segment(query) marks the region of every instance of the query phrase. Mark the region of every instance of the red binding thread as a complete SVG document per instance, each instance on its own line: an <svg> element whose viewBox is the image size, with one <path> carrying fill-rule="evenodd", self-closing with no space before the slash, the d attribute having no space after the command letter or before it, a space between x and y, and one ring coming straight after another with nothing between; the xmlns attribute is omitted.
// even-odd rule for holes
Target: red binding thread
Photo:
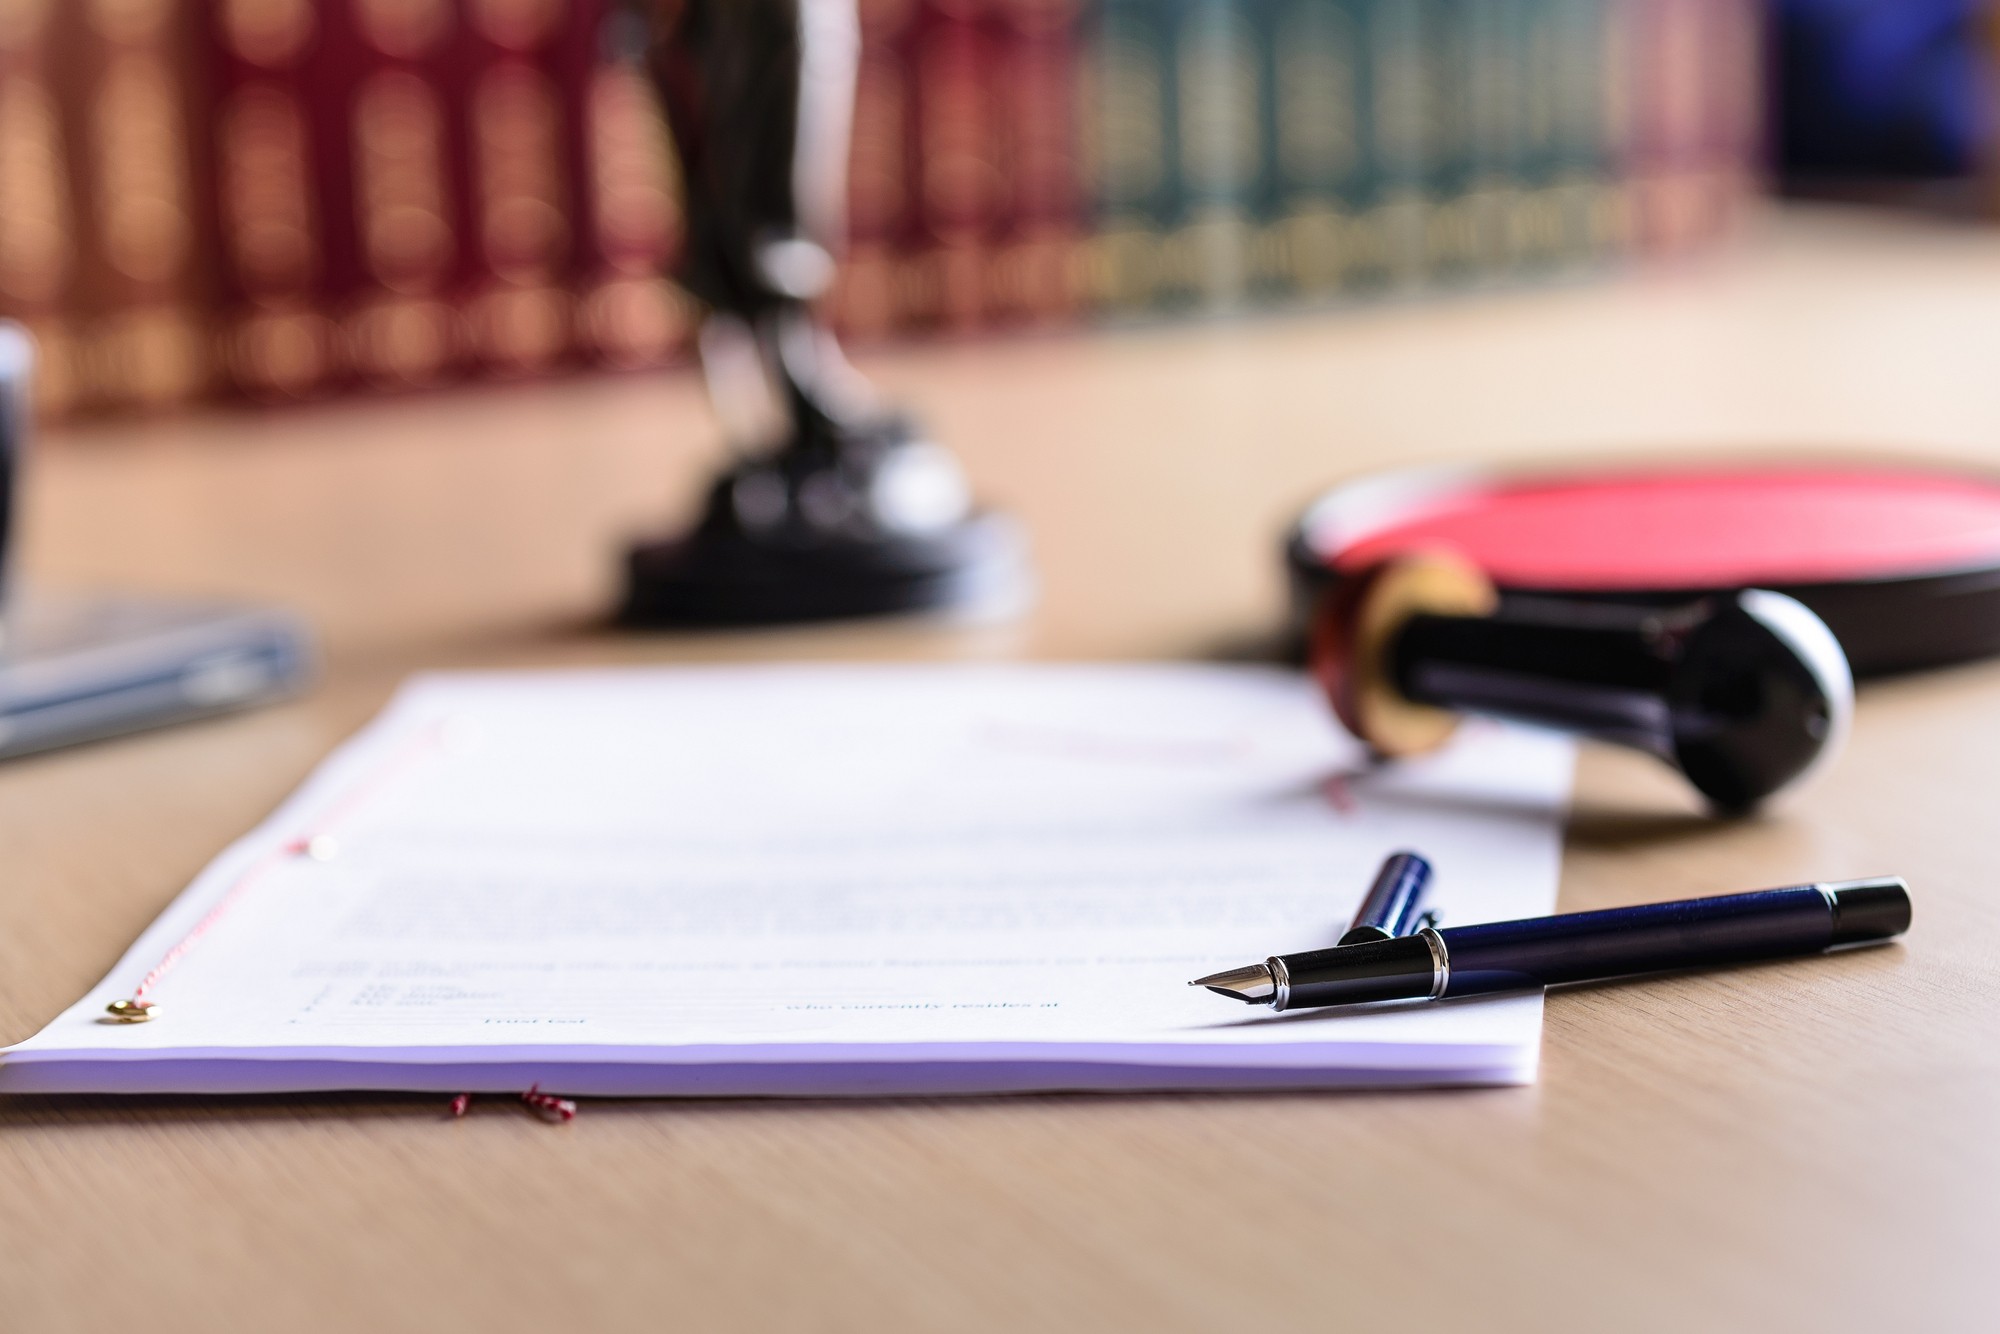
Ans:
<svg viewBox="0 0 2000 1334"><path fill-rule="evenodd" d="M537 1082L520 1095L521 1101L544 1120L553 1123L566 1123L576 1118L577 1104L572 1100L541 1093Z"/></svg>
<svg viewBox="0 0 2000 1334"><path fill-rule="evenodd" d="M296 840L258 859L239 879L222 898L181 940L177 942L141 980L128 999L149 1008L151 1004L146 998L149 992L233 907L242 896L280 863L303 852L309 840Z"/></svg>
<svg viewBox="0 0 2000 1334"><path fill-rule="evenodd" d="M325 834L412 765L419 758L442 742L442 723L429 728L393 757L385 766L342 797L329 810L314 833L290 839L254 862L206 915L146 973L128 999L148 1010L152 1008L147 996L163 977L211 931L253 886L288 859L308 854L315 838Z"/></svg>
<svg viewBox="0 0 2000 1334"><path fill-rule="evenodd" d="M575 1119L578 1110L575 1101L539 1092L539 1085L535 1084L518 1096L527 1109L549 1123L564 1123ZM457 1094L449 1104L450 1114L456 1119L467 1115L472 1094L468 1093Z"/></svg>

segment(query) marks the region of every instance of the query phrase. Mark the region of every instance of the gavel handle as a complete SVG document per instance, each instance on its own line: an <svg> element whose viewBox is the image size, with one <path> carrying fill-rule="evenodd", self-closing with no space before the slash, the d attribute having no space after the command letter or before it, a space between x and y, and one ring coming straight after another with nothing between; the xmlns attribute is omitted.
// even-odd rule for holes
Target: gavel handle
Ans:
<svg viewBox="0 0 2000 1334"><path fill-rule="evenodd" d="M1541 607L1526 616L1504 610L1490 618L1417 614L1407 621L1388 650L1389 674L1398 691L1411 700L1456 712L1497 716L1584 734L1666 756L1672 755L1673 733L1664 693L1673 666L1671 634L1661 633L1662 609L1598 605L1587 607Z"/></svg>

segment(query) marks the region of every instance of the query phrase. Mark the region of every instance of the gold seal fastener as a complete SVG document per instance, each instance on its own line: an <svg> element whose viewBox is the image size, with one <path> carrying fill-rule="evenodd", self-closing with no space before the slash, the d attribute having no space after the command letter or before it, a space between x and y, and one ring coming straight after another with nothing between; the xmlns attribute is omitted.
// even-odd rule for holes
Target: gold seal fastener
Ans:
<svg viewBox="0 0 2000 1334"><path fill-rule="evenodd" d="M124 999L111 1002L106 1007L107 1017L103 1022L130 1024L150 1022L158 1016L158 1007L150 1002L132 999Z"/></svg>

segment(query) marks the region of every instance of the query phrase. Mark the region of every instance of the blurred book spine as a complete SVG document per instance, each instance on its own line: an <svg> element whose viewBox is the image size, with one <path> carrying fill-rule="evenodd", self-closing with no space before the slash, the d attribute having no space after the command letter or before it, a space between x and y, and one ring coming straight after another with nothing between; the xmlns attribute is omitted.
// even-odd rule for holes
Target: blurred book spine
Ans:
<svg viewBox="0 0 2000 1334"><path fill-rule="evenodd" d="M447 79L447 105L454 111L454 137L461 150L455 164L467 227L457 288L471 367L489 377L508 378L544 374L579 359L574 290L577 204L564 163L574 141L570 123L583 107L558 84L565 63L557 59L567 21L594 29L592 5L561 0L468 0Z"/></svg>
<svg viewBox="0 0 2000 1334"><path fill-rule="evenodd" d="M478 261L471 237L472 165L467 159L468 107L448 104L454 64L467 58L462 23L449 0L329 0L320 10L330 35L339 34L344 58L334 61L324 92L344 127L345 161L328 161L325 219L329 236L330 301L354 374L369 387L399 389L439 384L465 371L473 349L465 311L467 273Z"/></svg>
<svg viewBox="0 0 2000 1334"><path fill-rule="evenodd" d="M1619 53L1610 10L1619 0L1540 0L1549 50L1546 60L1554 91L1548 107L1554 116L1547 141L1530 147L1531 176L1547 194L1555 244L1552 260L1557 265L1591 265L1606 259L1621 239L1623 218L1616 178L1615 145L1623 131L1623 79L1614 63Z"/></svg>
<svg viewBox="0 0 2000 1334"><path fill-rule="evenodd" d="M1082 270L1083 204L1079 174L1076 29L1082 0L990 0L985 23L993 104L996 202L991 211L985 305L995 322L1040 324L1070 319L1078 308Z"/></svg>
<svg viewBox="0 0 2000 1334"><path fill-rule="evenodd" d="M1421 278L1435 284L1455 284L1500 275L1502 265L1493 240L1492 216L1512 185L1514 128L1512 22L1520 5L1514 0L1424 0L1418 18L1423 118Z"/></svg>
<svg viewBox="0 0 2000 1334"><path fill-rule="evenodd" d="M1248 297L1257 220L1263 203L1268 125L1263 74L1268 32L1259 21L1268 7L1255 0L1183 0L1178 7L1174 55L1176 135L1180 197L1165 244L1162 294L1169 303L1187 303L1202 309L1237 307Z"/></svg>
<svg viewBox="0 0 2000 1334"><path fill-rule="evenodd" d="M641 17L607 0L574 0L553 51L558 93L563 106L568 188L572 206L575 255L571 270L578 295L576 343L585 361L621 370L664 365L686 356L692 311L665 275L679 253L683 224L678 163L659 102L644 69L647 30Z"/></svg>
<svg viewBox="0 0 2000 1334"><path fill-rule="evenodd" d="M1435 54L1425 37L1436 16L1419 0L1367 0L1364 39L1368 74L1366 119L1370 188L1360 201L1358 275L1364 284L1410 289L1420 285L1429 273L1430 215L1440 162L1438 89L1434 80Z"/></svg>
<svg viewBox="0 0 2000 1334"><path fill-rule="evenodd" d="M212 375L210 264L198 210L206 175L190 126L197 86L191 75L197 39L195 5L177 0L84 0L46 6L53 41L50 68L68 158L76 268L68 290L68 317L74 332L76 402L83 410L120 411L166 407L192 400L210 389Z"/></svg>
<svg viewBox="0 0 2000 1334"><path fill-rule="evenodd" d="M313 123L311 98L326 74L318 55L323 38L319 16L308 0L232 0L209 7L207 32L213 81L211 125L218 260L217 347L226 382L237 392L259 401L301 400L328 390L340 374L340 347L322 295L326 272L321 188L328 173L319 165L327 152L324 127Z"/></svg>
<svg viewBox="0 0 2000 1334"><path fill-rule="evenodd" d="M64 125L56 99L50 3L0 3L0 317L19 321L31 330L40 345L35 401L44 417L60 417L74 406L79 387L72 287L76 275L75 214Z"/></svg>
<svg viewBox="0 0 2000 1334"><path fill-rule="evenodd" d="M1762 8L1758 0L856 0L862 43L855 91L846 254L827 310L858 339L1332 301L1522 279L1707 245L1725 234L1756 188L1763 141ZM616 0L0 0L0 309L40 336L44 410L100 410L176 404L220 388L263 402L599 367L654 367L686 357L694 311L669 278L684 226L673 147L645 66L649 6Z"/></svg>
<svg viewBox="0 0 2000 1334"><path fill-rule="evenodd" d="M914 101L916 147L911 239L897 265L905 321L916 325L964 332L985 323L987 243L999 192L997 175L993 54L981 25L982 0L918 0L908 35L910 91Z"/></svg>
<svg viewBox="0 0 2000 1334"><path fill-rule="evenodd" d="M902 264L913 226L913 166L917 160L910 52L915 0L858 0L862 48L857 68L848 179L848 241L830 304L830 315L843 333L864 339L892 334L905 325L907 300Z"/></svg>
<svg viewBox="0 0 2000 1334"><path fill-rule="evenodd" d="M1180 189L1178 136L1173 72L1175 16L1168 4L1147 0L1095 0L1088 28L1082 107L1078 120L1089 219L1095 233L1086 244L1086 291L1098 310L1113 317L1149 310L1166 288L1166 234L1178 210Z"/></svg>
<svg viewBox="0 0 2000 1334"><path fill-rule="evenodd" d="M1362 192L1362 133L1360 33L1356 0L1276 0L1271 6L1269 85L1271 120L1267 140L1272 157L1272 187L1258 274L1264 288L1280 295L1310 299L1339 293L1352 270L1356 207Z"/></svg>

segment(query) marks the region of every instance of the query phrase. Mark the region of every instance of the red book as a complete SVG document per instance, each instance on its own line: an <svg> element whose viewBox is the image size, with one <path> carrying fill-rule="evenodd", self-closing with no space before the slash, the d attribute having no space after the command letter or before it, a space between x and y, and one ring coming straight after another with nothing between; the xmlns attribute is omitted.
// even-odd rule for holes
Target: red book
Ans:
<svg viewBox="0 0 2000 1334"><path fill-rule="evenodd" d="M986 23L990 87L992 91L997 197L991 218L986 304L997 318L1047 321L1068 318L1078 308L1077 269L1083 226L1075 105L1077 28L1082 0L988 0Z"/></svg>
<svg viewBox="0 0 2000 1334"><path fill-rule="evenodd" d="M80 402L96 409L151 409L185 402L210 388L212 343L207 326L210 266L197 202L207 196L192 125L194 13L179 0L138 0L122 5L49 5L51 73L70 159L77 269L67 301L81 340Z"/></svg>
<svg viewBox="0 0 2000 1334"><path fill-rule="evenodd" d="M986 269L990 233L1003 194L990 35L983 30L981 0L923 0L918 9L910 41L916 148L913 245L903 261L914 300L913 319L960 331L977 327L986 318Z"/></svg>
<svg viewBox="0 0 2000 1334"><path fill-rule="evenodd" d="M861 52L857 72L848 174L848 238L831 306L834 322L843 332L865 338L891 334L905 322L904 302L898 282L915 223L916 114L911 84L911 43L915 0L862 0L860 4Z"/></svg>
<svg viewBox="0 0 2000 1334"><path fill-rule="evenodd" d="M77 387L76 348L66 309L77 265L74 235L76 209L70 185L70 161L51 74L49 6L26 5L0 11L0 202L0 317L25 323L39 343L35 392L37 408L44 419L63 415L73 403Z"/></svg>
<svg viewBox="0 0 2000 1334"><path fill-rule="evenodd" d="M461 249L460 298L472 357L483 372L509 377L549 371L570 357L573 350L572 262L576 252L572 180L565 167L573 100L566 100L557 78L557 50L571 27L594 28L594 4L565 4L558 0L473 0L464 7L462 27L445 79L457 152L455 183L462 192L467 229Z"/></svg>
<svg viewBox="0 0 2000 1334"><path fill-rule="evenodd" d="M685 356L693 312L668 276L679 248L683 227L678 166L663 113L644 66L643 31L624 11L601 0L578 0L551 54L555 81L564 111L565 158L574 239L570 281L579 295L576 345L585 358L617 369L663 365Z"/></svg>
<svg viewBox="0 0 2000 1334"><path fill-rule="evenodd" d="M462 177L454 175L452 120L445 80L460 23L448 0L320 0L325 71L315 118L346 150L320 158L319 194L324 203L328 298L354 372L363 382L384 388L435 384L460 372L466 360L456 298L466 259Z"/></svg>
<svg viewBox="0 0 2000 1334"><path fill-rule="evenodd" d="M324 304L326 203L320 190L329 173L323 160L345 136L332 142L310 115L314 94L326 78L322 30L313 6L303 0L273 0L264 4L213 5L209 13L210 151L213 159L211 224L216 234L219 343L227 381L236 391L262 401L309 398L326 390L342 373L339 339Z"/></svg>

